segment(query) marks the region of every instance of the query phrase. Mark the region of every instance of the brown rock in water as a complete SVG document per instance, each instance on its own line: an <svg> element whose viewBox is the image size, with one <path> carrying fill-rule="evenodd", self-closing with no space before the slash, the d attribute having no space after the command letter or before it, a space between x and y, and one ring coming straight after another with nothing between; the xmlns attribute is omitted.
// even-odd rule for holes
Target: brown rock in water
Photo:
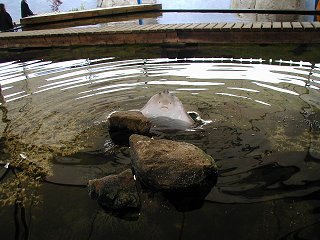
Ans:
<svg viewBox="0 0 320 240"><path fill-rule="evenodd" d="M135 133L144 134L148 134L151 127L151 122L139 111L119 111L111 114L108 119L109 129L112 130L116 130L127 129Z"/></svg>
<svg viewBox="0 0 320 240"><path fill-rule="evenodd" d="M88 187L89 196L94 199L97 199L98 203L105 207L109 209L118 210L129 208L140 208L140 201L132 173L133 172L129 169L117 175L112 175L104 177L99 179L89 180Z"/></svg>
<svg viewBox="0 0 320 240"><path fill-rule="evenodd" d="M135 173L139 180L145 184L156 189L166 191L173 191L190 189L194 189L205 185L208 186L208 180L216 179L217 167L212 157L207 154L197 147L191 144L183 142L179 142L168 140L157 140L147 137L139 135L132 135L130 138L130 148L131 159Z"/></svg>
<svg viewBox="0 0 320 240"><path fill-rule="evenodd" d="M115 112L110 115L108 119L109 131L110 136L114 143L120 145L129 145L129 137L133 134L140 134L145 135L149 133L151 126L151 122L139 111L118 111L120 112Z"/></svg>

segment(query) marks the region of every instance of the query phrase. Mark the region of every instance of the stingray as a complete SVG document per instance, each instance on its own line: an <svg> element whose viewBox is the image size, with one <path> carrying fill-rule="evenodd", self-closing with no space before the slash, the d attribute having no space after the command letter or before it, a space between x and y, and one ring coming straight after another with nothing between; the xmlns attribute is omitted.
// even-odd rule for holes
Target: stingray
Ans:
<svg viewBox="0 0 320 240"><path fill-rule="evenodd" d="M191 127L194 123L194 121L188 114L185 110L182 103L175 95L171 93L167 90L165 90L151 97L150 99L140 111L141 111L144 116L151 120L151 122L157 126L167 127L174 129L186 129Z"/></svg>

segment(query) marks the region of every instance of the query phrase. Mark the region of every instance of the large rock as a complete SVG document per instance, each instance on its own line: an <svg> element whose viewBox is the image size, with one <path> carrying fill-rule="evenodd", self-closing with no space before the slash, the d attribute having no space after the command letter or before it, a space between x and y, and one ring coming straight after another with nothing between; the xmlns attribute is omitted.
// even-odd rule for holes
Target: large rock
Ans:
<svg viewBox="0 0 320 240"><path fill-rule="evenodd" d="M304 0L267 0L269 1L263 0L232 0L231 5L232 8L239 9L258 9L275 10L279 10L283 9L286 10L291 9L300 10L304 10L306 4Z"/></svg>
<svg viewBox="0 0 320 240"><path fill-rule="evenodd" d="M119 111L111 114L108 118L109 133L111 138L116 144L123 145L128 145L130 135L135 134L140 134L144 135L149 133L151 126L151 122L139 111Z"/></svg>
<svg viewBox="0 0 320 240"><path fill-rule="evenodd" d="M191 144L183 142L179 142L168 140L157 140L147 137L139 135L132 135L130 138L130 151L133 168L138 179L146 185L155 189L171 192L182 190L193 189L206 185L216 177L217 167L212 157L207 154L197 147Z"/></svg>
<svg viewBox="0 0 320 240"><path fill-rule="evenodd" d="M89 196L94 199L97 199L98 203L105 207L109 209L118 210L130 208L140 208L140 202L132 172L130 169L129 169L117 175L112 175L99 179L89 180L88 187Z"/></svg>
<svg viewBox="0 0 320 240"><path fill-rule="evenodd" d="M249 0L231 0L231 9L247 9L268 10L306 10L307 5L305 0ZM301 15L293 14L253 14L255 13L250 14L246 13L247 14L239 14L240 17L251 19L255 19L255 21L262 22L278 21L279 22L298 21L302 21L303 19Z"/></svg>

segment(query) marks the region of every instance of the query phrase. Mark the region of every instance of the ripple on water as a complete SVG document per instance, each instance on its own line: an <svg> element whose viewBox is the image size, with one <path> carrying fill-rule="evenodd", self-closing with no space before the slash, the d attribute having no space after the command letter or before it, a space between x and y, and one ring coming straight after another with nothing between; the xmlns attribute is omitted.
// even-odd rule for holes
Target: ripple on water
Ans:
<svg viewBox="0 0 320 240"><path fill-rule="evenodd" d="M320 152L319 125L320 107L319 93L320 89L320 71L319 64L314 65L305 62L277 61L258 59L233 59L229 58L195 59L141 59L118 61L112 58L83 59L61 62L42 61L16 62L1 63L0 67L2 91L5 102L0 106L7 111L6 143L8 149L17 153L22 152L41 158L45 151L50 152L50 158L58 157L58 162L53 161L53 171L62 164L69 166L63 170L79 176L89 172L90 178L101 175L100 170L91 171L101 163L93 161L91 170L87 163L83 164L86 154L74 155L80 152L88 153L97 152L97 157L107 157L109 162L104 169L130 163L128 154L110 147L105 153L104 143L110 141L105 126L106 117L115 110L140 109L150 97L164 89L168 89L180 98L187 110L199 114L202 120L207 122L194 131L163 132L155 131L155 135L172 139L188 141L200 147L215 158L219 166L220 175L217 185L208 196L207 200L224 203L243 202L258 202L289 197L303 196L319 190ZM68 180L60 177L62 182Z"/></svg>

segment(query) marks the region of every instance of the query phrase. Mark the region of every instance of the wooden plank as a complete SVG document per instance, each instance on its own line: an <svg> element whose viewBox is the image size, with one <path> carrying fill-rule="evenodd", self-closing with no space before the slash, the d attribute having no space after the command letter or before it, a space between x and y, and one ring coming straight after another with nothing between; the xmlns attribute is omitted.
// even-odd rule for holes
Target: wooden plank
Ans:
<svg viewBox="0 0 320 240"><path fill-rule="evenodd" d="M117 29L116 30L120 32L120 31L123 32L127 32L132 30L132 28L134 28L136 24L124 24L122 25L117 25L113 26Z"/></svg>
<svg viewBox="0 0 320 240"><path fill-rule="evenodd" d="M126 8L127 6L126 12L129 13L133 13L138 12L142 10L145 12L148 11L156 10L160 10L162 9L162 5L160 4L142 4L138 5L127 5ZM123 6L119 6L120 8ZM143 8L140 7L143 6Z"/></svg>
<svg viewBox="0 0 320 240"><path fill-rule="evenodd" d="M236 24L234 23L228 23L224 25L221 29L221 31L231 31L232 27Z"/></svg>
<svg viewBox="0 0 320 240"><path fill-rule="evenodd" d="M312 26L313 25L316 30L319 30L320 28L320 22L311 22Z"/></svg>
<svg viewBox="0 0 320 240"><path fill-rule="evenodd" d="M160 24L162 25L162 29L166 30L171 28L174 24Z"/></svg>
<svg viewBox="0 0 320 240"><path fill-rule="evenodd" d="M194 28L195 28L199 25L201 24L199 23L194 23L190 25L185 28L185 30L194 30Z"/></svg>
<svg viewBox="0 0 320 240"><path fill-rule="evenodd" d="M302 24L301 26L300 22L293 22L291 23L294 30L302 31L303 29Z"/></svg>
<svg viewBox="0 0 320 240"><path fill-rule="evenodd" d="M237 22L239 23L235 23L235 24L232 28L233 31L241 31L241 30L244 25L244 23L243 23Z"/></svg>
<svg viewBox="0 0 320 240"><path fill-rule="evenodd" d="M314 26L309 22L301 22L301 24L304 30L314 30Z"/></svg>
<svg viewBox="0 0 320 240"><path fill-rule="evenodd" d="M141 27L141 25L135 24L127 24L122 27L117 30L120 31L123 33L130 33L136 31L134 32L139 32L139 31Z"/></svg>
<svg viewBox="0 0 320 240"><path fill-rule="evenodd" d="M151 30L150 28L149 31L153 31L151 32L156 31L162 31L160 30L164 27L163 26L162 24L154 24L154 25Z"/></svg>
<svg viewBox="0 0 320 240"><path fill-rule="evenodd" d="M262 29L267 30L271 30L272 28L272 23L270 22L262 22Z"/></svg>
<svg viewBox="0 0 320 240"><path fill-rule="evenodd" d="M116 30L114 26L104 26L99 28L99 32L105 32L114 31L115 33L115 29Z"/></svg>
<svg viewBox="0 0 320 240"><path fill-rule="evenodd" d="M105 8L99 8L87 10L56 13L41 15L36 15L24 18L23 17L20 21L22 25L30 25L34 24L54 22L70 20L89 18L96 17L112 15L116 14L123 13L143 12L153 10L162 10L162 4L140 4L142 5L130 6L125 6Z"/></svg>
<svg viewBox="0 0 320 240"><path fill-rule="evenodd" d="M226 25L228 23L222 22L220 23L219 23L211 29L214 31L221 31L222 27Z"/></svg>
<svg viewBox="0 0 320 240"><path fill-rule="evenodd" d="M262 23L260 22L254 22L251 29L253 30L251 31L261 31L262 25Z"/></svg>
<svg viewBox="0 0 320 240"><path fill-rule="evenodd" d="M206 26L210 24L208 23L202 23L200 24L194 28L194 31L203 31Z"/></svg>
<svg viewBox="0 0 320 240"><path fill-rule="evenodd" d="M273 22L272 25L272 29L276 30L280 30L278 31L282 30L282 23L280 22Z"/></svg>
<svg viewBox="0 0 320 240"><path fill-rule="evenodd" d="M178 24L178 27L177 25L176 30L186 30L184 29L191 25L191 23L186 23L188 24Z"/></svg>
<svg viewBox="0 0 320 240"><path fill-rule="evenodd" d="M183 30L184 31L194 31L195 28L201 24L199 23L193 23L191 24L190 24L184 27Z"/></svg>
<svg viewBox="0 0 320 240"><path fill-rule="evenodd" d="M126 29L125 26L110 26L110 29L109 27L108 32L115 33L116 32L120 32L120 30L125 29Z"/></svg>
<svg viewBox="0 0 320 240"><path fill-rule="evenodd" d="M154 26L154 24L147 24L149 25L144 25L140 28L140 32L146 31L152 29Z"/></svg>
<svg viewBox="0 0 320 240"><path fill-rule="evenodd" d="M215 27L218 23L210 23L202 29L206 30L210 30Z"/></svg>
<svg viewBox="0 0 320 240"><path fill-rule="evenodd" d="M103 30L99 27L90 27L86 28L80 28L84 30L81 30L86 33L91 33L102 32ZM65 31L68 29L64 28L61 30L65 30L63 32L63 34L68 34L69 31Z"/></svg>
<svg viewBox="0 0 320 240"><path fill-rule="evenodd" d="M290 22L282 22L282 29L285 31L292 31L293 30L292 26Z"/></svg>
<svg viewBox="0 0 320 240"><path fill-rule="evenodd" d="M156 30L158 32L166 32L169 31L167 32L172 31L175 29L172 29L173 24L159 24L160 26L161 27L153 30Z"/></svg>
<svg viewBox="0 0 320 240"><path fill-rule="evenodd" d="M177 27L179 27L179 24L169 24L171 25L166 28L168 31L176 31Z"/></svg>
<svg viewBox="0 0 320 240"><path fill-rule="evenodd" d="M247 22L249 23L244 23L244 26L243 24L242 30L251 30L253 25L253 23L251 22Z"/></svg>

